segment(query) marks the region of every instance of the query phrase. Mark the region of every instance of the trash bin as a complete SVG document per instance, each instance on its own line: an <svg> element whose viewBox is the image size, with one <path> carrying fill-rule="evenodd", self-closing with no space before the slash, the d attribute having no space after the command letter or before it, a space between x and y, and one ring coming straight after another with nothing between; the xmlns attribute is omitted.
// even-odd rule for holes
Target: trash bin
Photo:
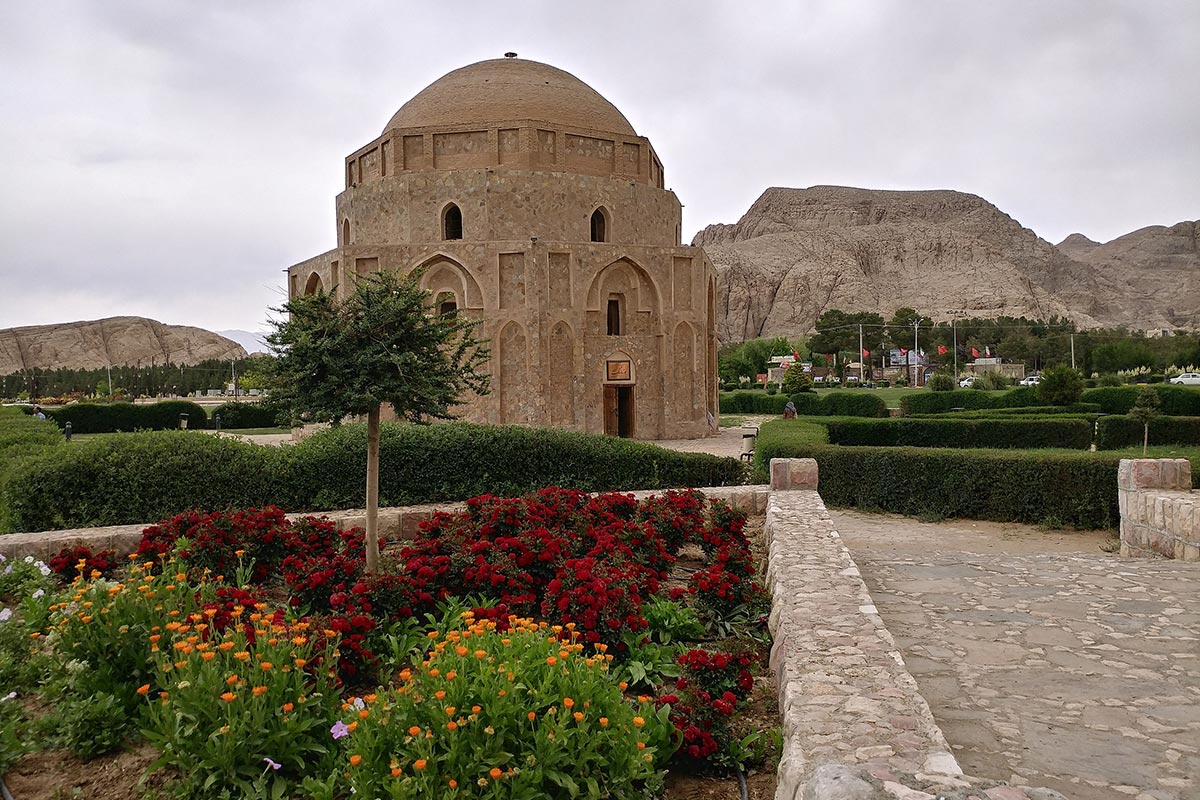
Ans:
<svg viewBox="0 0 1200 800"><path fill-rule="evenodd" d="M181 430L186 430L188 427L188 413L181 413L179 419L179 426Z"/></svg>
<svg viewBox="0 0 1200 800"><path fill-rule="evenodd" d="M215 430L219 432L221 429L221 415L218 413L214 414L214 418Z"/></svg>
<svg viewBox="0 0 1200 800"><path fill-rule="evenodd" d="M72 423L68 420L65 424L64 430L65 440L69 442L71 440L73 433Z"/></svg>
<svg viewBox="0 0 1200 800"><path fill-rule="evenodd" d="M746 460L750 460L753 456L757 435L757 427L744 429L743 428L742 449L741 457Z"/></svg>

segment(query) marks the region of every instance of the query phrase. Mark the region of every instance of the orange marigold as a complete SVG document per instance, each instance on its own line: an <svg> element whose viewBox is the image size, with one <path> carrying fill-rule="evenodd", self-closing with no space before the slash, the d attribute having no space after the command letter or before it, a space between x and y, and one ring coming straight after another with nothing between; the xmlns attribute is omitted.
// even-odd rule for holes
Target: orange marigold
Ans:
<svg viewBox="0 0 1200 800"><path fill-rule="evenodd" d="M149 684L144 684L137 689L137 694L145 696L149 692L150 686Z"/></svg>
<svg viewBox="0 0 1200 800"><path fill-rule="evenodd" d="M357 766L361 763L362 759L361 755L355 754L350 756L350 764L353 766Z"/></svg>
<svg viewBox="0 0 1200 800"><path fill-rule="evenodd" d="M226 692L219 696L224 701L227 703L233 702L236 698L235 694L231 692Z"/></svg>
<svg viewBox="0 0 1200 800"><path fill-rule="evenodd" d="M419 759L414 762L413 766L415 770L420 771L425 769L427 765L427 761L424 759Z"/></svg>

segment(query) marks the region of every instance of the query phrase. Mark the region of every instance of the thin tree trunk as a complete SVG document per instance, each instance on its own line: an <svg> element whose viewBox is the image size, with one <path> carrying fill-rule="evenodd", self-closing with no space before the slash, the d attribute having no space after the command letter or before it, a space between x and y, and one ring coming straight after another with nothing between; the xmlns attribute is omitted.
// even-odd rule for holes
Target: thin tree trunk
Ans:
<svg viewBox="0 0 1200 800"><path fill-rule="evenodd" d="M1143 453L1144 457L1147 453L1148 445L1148 423L1144 423L1144 430Z"/></svg>
<svg viewBox="0 0 1200 800"><path fill-rule="evenodd" d="M366 538L365 542L366 570L368 574L374 574L378 571L379 553L377 520L378 514L378 483L379 461L380 420L381 408L377 406L368 413L368 441L366 495Z"/></svg>

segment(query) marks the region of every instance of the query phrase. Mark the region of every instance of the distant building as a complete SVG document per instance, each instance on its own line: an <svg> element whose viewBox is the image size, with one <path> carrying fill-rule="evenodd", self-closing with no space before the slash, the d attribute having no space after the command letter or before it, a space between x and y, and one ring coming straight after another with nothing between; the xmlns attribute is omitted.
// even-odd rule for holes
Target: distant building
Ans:
<svg viewBox="0 0 1200 800"><path fill-rule="evenodd" d="M470 421L538 425L648 439L701 437L709 433L708 417L717 413L715 311L716 273L702 249L681 245L681 203L664 184L663 168L648 139L639 135L615 106L571 74L539 62L507 58L471 64L441 77L399 109L378 137L345 158L345 189L336 199L337 248L289 268L290 296L326 291L343 297L356 277L380 270L407 272L422 268L421 285L433 293L435 310L482 319L479 335L490 340L492 394L470 399L460 412Z"/></svg>

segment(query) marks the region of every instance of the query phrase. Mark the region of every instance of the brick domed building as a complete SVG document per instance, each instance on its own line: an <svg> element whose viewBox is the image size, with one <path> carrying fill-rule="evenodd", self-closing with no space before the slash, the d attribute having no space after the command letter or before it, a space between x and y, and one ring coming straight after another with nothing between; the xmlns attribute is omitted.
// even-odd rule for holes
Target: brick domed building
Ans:
<svg viewBox="0 0 1200 800"><path fill-rule="evenodd" d="M422 285L433 293L437 310L465 314L483 321L477 335L490 340L492 392L458 409L465 420L536 425L648 439L703 437L709 431L708 414L716 415L715 271L701 248L681 246L681 203L664 185L663 168L648 139L640 136L616 107L573 75L545 64L509 57L469 65L441 77L399 109L379 137L345 158L345 190L336 198L337 248L289 268L289 293L345 292L355 278L379 270L409 271L422 267Z"/></svg>

